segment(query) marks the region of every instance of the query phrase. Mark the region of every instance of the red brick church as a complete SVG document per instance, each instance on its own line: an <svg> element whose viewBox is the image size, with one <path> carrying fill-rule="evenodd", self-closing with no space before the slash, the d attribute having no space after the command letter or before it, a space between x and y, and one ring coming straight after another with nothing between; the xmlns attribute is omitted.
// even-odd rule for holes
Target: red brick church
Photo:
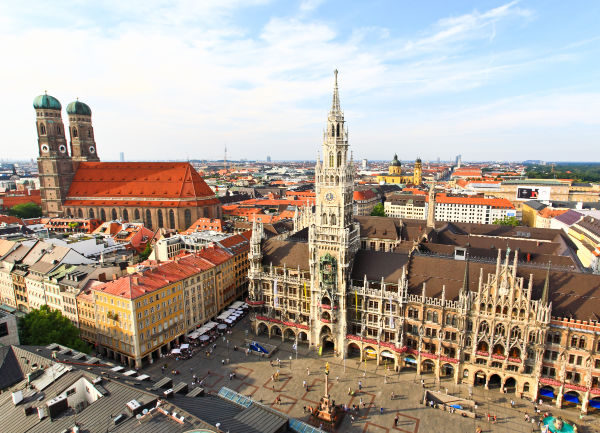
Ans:
<svg viewBox="0 0 600 433"><path fill-rule="evenodd" d="M217 218L221 216L220 200L189 163L177 162L100 162L95 142L89 106L79 101L68 104L70 148L68 150L61 114L62 107L59 101L46 93L35 98L33 105L36 112L36 123L39 155L38 159L43 215L48 216L70 216L95 218L103 220L120 219L131 221L143 221L148 228L170 228L180 230L186 229L200 217Z"/></svg>

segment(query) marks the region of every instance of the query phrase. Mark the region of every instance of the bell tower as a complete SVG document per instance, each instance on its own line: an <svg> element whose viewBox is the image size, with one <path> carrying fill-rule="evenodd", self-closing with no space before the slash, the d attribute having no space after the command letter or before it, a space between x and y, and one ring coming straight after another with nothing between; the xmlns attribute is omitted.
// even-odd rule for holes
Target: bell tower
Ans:
<svg viewBox="0 0 600 433"><path fill-rule="evenodd" d="M91 110L87 104L77 100L67 105L67 112L69 119L69 127L71 143L71 152L74 170L76 170L79 163L83 161L99 161L97 150L94 138L94 133L91 120Z"/></svg>
<svg viewBox="0 0 600 433"><path fill-rule="evenodd" d="M332 105L327 118L327 124L323 136L322 152L323 160L317 159L315 170L315 185L316 199L315 212L309 230L309 244L311 275L311 319L313 324L311 340L324 347L333 345L339 354L343 350L346 331L346 291L349 286L349 274L354 256L360 244L358 224L353 221L352 212L354 181L354 171L352 158L348 154L348 131L345 125L344 114L340 107L338 84L338 71L335 69Z"/></svg>
<svg viewBox="0 0 600 433"><path fill-rule="evenodd" d="M67 195L73 176L72 160L68 153L64 127L61 115L62 106L57 99L45 93L35 98L33 104L36 114L36 126L38 138L38 146L39 154L38 161L42 206L42 215L54 217L63 215L63 203Z"/></svg>
<svg viewBox="0 0 600 433"><path fill-rule="evenodd" d="M417 157L417 158L414 165L413 178L413 184L416 185L421 185L422 181L422 162L420 157Z"/></svg>

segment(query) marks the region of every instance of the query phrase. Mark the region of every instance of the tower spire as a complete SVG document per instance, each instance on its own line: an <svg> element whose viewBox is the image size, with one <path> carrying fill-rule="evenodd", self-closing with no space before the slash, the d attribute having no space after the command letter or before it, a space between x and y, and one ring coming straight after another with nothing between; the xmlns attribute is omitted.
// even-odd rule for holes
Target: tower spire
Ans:
<svg viewBox="0 0 600 433"><path fill-rule="evenodd" d="M336 114L341 112L339 96L338 87L338 80L337 82L338 71L336 68L334 71L335 82L334 80L334 90L333 95L331 112L332 114Z"/></svg>
<svg viewBox="0 0 600 433"><path fill-rule="evenodd" d="M551 260L548 264L547 272L542 295L542 302L544 305L548 304L549 294L549 286L550 276Z"/></svg>

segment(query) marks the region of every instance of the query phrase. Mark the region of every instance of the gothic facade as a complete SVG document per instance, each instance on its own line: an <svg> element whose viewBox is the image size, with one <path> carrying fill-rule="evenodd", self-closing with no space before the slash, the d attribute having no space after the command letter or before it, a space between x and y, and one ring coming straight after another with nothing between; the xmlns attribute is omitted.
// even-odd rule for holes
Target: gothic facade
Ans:
<svg viewBox="0 0 600 433"><path fill-rule="evenodd" d="M348 154L348 135L340 105L336 74L332 104L322 145L323 160L318 159L315 169L316 204L297 213L294 219L294 233L286 239L265 239L261 224L255 223L250 245L249 294L247 302L252 308L252 325L256 333L309 345L319 351L329 351L335 356L386 365L390 371L410 370L471 385L502 389L529 398L548 398L558 405L577 404L583 412L600 405L600 327L597 322L600 311L592 299L600 294L600 276L581 272L561 232L552 230L435 222L433 208L422 221L352 215L353 163Z"/></svg>

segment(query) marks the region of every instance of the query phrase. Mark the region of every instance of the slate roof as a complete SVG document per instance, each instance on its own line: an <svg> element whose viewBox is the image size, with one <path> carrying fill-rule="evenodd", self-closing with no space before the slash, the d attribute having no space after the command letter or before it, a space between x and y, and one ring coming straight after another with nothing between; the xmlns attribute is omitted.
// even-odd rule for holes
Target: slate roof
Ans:
<svg viewBox="0 0 600 433"><path fill-rule="evenodd" d="M269 239L263 242L262 248L263 256L262 262L263 266L268 266L272 263L275 266L281 267L285 266L293 269L299 266L301 270L309 270L309 256L308 243L304 242L297 242L286 240Z"/></svg>

